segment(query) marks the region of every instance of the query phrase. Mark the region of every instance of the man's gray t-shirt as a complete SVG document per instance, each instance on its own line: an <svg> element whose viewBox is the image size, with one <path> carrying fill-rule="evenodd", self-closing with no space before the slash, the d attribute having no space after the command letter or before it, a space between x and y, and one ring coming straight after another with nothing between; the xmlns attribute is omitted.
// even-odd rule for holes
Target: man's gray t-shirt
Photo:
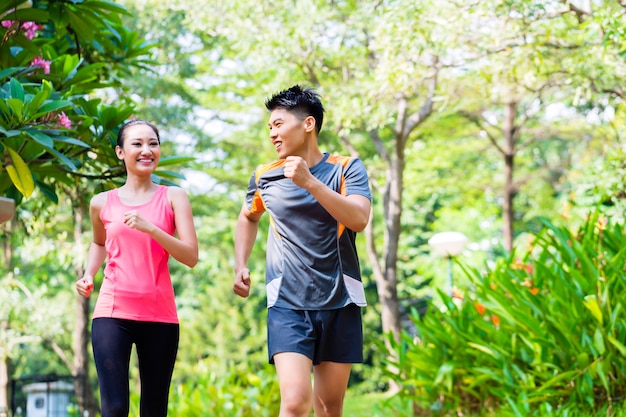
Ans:
<svg viewBox="0 0 626 417"><path fill-rule="evenodd" d="M251 177L246 196L247 208L253 213L262 213L266 210L270 215L270 229L268 234L266 275L267 297L268 307L275 306L294 309L321 310L336 309L352 303L362 306L366 304L355 241L356 233L340 224L327 212L307 190L298 186L284 176L284 159L275 162L259 166ZM312 175L332 189L343 195L359 194L371 199L367 173L362 161L356 158L324 154L323 160L309 169Z"/></svg>

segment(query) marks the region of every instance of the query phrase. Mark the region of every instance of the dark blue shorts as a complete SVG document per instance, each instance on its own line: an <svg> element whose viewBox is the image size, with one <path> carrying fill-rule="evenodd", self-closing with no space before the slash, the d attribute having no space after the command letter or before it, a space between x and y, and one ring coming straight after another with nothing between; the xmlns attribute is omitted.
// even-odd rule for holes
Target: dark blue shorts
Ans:
<svg viewBox="0 0 626 417"><path fill-rule="evenodd" d="M274 354L285 352L293 352L302 354L311 359L314 365L327 361L341 363L363 363L363 341L362 324L360 307L353 303L340 309L332 310L295 310L278 307L270 307L268 311L268 345L269 363L274 364Z"/></svg>

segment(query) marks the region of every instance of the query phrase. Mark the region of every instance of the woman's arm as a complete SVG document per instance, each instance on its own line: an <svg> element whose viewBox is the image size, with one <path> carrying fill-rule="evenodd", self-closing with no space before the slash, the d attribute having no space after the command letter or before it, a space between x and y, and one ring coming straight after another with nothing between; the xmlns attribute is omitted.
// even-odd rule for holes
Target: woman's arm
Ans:
<svg viewBox="0 0 626 417"><path fill-rule="evenodd" d="M194 267L198 261L198 242L190 201L187 194L182 188L176 187L168 187L168 197L172 205L174 212L174 219L177 237L172 236L157 227L156 227L149 233L170 255L180 262L190 267Z"/></svg>
<svg viewBox="0 0 626 417"><path fill-rule="evenodd" d="M102 265L107 256L105 247L106 233L104 226L100 218L100 212L106 200L106 193L100 193L92 198L90 204L90 215L92 226L93 239L88 252L84 275L75 283L75 287L78 293L85 297L89 297L94 288L93 278L96 274Z"/></svg>
<svg viewBox="0 0 626 417"><path fill-rule="evenodd" d="M130 227L148 234L157 242L173 257L180 262L190 267L196 266L198 259L198 245L191 207L188 196L183 189L176 187L168 187L167 194L174 213L174 219L177 236L172 236L154 224L142 217L140 213L136 210L127 211L124 215L124 223Z"/></svg>

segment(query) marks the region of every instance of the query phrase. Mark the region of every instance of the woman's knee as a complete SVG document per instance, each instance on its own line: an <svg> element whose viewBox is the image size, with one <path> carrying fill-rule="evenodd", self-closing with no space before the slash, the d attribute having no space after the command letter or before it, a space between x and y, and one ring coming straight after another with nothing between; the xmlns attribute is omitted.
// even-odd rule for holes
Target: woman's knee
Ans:
<svg viewBox="0 0 626 417"><path fill-rule="evenodd" d="M102 404L102 417L128 417L129 409L129 405L123 401L109 401Z"/></svg>

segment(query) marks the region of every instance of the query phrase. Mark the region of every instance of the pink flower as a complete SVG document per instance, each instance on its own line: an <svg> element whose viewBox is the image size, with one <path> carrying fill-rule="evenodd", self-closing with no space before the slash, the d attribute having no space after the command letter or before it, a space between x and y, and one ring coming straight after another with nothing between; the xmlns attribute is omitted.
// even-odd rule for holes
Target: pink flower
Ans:
<svg viewBox="0 0 626 417"><path fill-rule="evenodd" d="M33 22L29 21L21 24L20 29L24 31L24 35L27 39L32 40L36 35L37 31L43 29L44 26ZM1 27L10 28L17 22L13 20L5 20L0 22L0 23L3 26Z"/></svg>
<svg viewBox="0 0 626 417"><path fill-rule="evenodd" d="M24 22L21 27L25 32L24 34L27 39L32 40L36 35L37 31L43 28L43 26L30 21L28 22Z"/></svg>
<svg viewBox="0 0 626 417"><path fill-rule="evenodd" d="M64 127L67 129L71 129L72 125L72 122L63 111L62 113L58 115L58 120L57 125Z"/></svg>
<svg viewBox="0 0 626 417"><path fill-rule="evenodd" d="M45 74L49 74L50 72L50 63L52 62L42 59L44 58L38 57L34 57L30 64L31 66L38 67L43 69Z"/></svg>

